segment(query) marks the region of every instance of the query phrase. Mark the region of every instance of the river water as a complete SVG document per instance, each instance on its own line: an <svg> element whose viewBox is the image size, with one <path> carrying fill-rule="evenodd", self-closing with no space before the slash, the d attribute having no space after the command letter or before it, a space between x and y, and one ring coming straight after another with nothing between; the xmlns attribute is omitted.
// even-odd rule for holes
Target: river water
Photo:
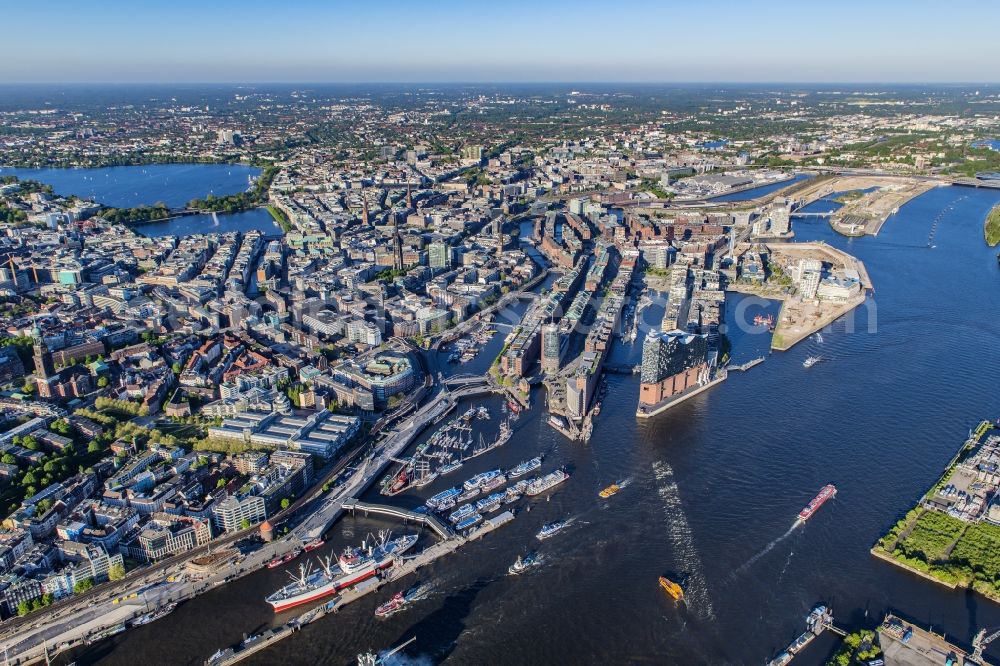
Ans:
<svg viewBox="0 0 1000 666"><path fill-rule="evenodd" d="M589 444L568 442L545 423L542 391L533 393L534 409L520 416L512 441L416 494L392 500L409 506L480 471L545 453L543 472L565 464L573 476L547 499L522 500L516 521L420 571L418 579L436 586L431 597L384 621L373 618L374 607L418 580L414 575L356 603L247 660L247 664L351 664L357 651L392 646L416 635L407 652L418 663L481 664L761 664L802 631L804 615L819 601L832 605L840 625L871 626L890 608L967 644L979 626L1000 626L1000 606L964 591L950 591L870 557L869 547L925 492L978 420L1000 416L1000 397L996 392L1000 271L994 253L982 242L982 221L1000 193L955 187L935 189L904 206L876 238L846 239L833 233L825 219L796 220L798 240L824 240L863 259L877 288L874 298L853 316L853 333L840 321L823 333L824 341L809 340L649 421L636 421L637 377L609 375L609 391ZM126 633L74 656L78 663L122 664L147 663L199 664L213 652L288 616L274 617L262 599L286 578L282 571L264 570L182 605L167 618ZM767 351L767 337L731 326L738 311L748 318L777 306L733 296L727 301L735 359L746 360ZM326 548L335 551L390 523L349 517L334 526ZM840 490L805 526L791 529L798 510L830 481ZM684 582L689 602L677 608L656 585L661 574ZM520 577L507 576L507 566L529 550L539 550L544 564ZM575 521L568 530L541 544L533 536L543 523L568 516ZM795 660L797 664L821 663L834 644L826 635ZM493 419L478 426L488 438L496 430L502 403L489 397ZM609 501L597 498L598 490L616 480L626 487ZM616 343L614 360L635 360L640 350ZM800 364L808 354L824 357L808 371ZM493 357L501 343L491 342L482 354Z"/></svg>
<svg viewBox="0 0 1000 666"><path fill-rule="evenodd" d="M726 201L743 201L752 199L767 195L779 190L793 185L813 176L812 174L804 173L797 173L790 179L744 190L734 193L719 196L709 197L708 200L713 202Z"/></svg>

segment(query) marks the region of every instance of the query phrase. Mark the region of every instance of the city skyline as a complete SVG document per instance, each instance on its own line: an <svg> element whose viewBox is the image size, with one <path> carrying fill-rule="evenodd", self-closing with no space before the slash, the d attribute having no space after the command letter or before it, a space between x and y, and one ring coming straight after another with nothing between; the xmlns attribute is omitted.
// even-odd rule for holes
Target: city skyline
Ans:
<svg viewBox="0 0 1000 666"><path fill-rule="evenodd" d="M997 81L995 48L989 41L973 39L976 25L988 25L1000 17L1000 8L968 2L951 3L945 13L935 2L841 3L835 14L782 0L754 6L732 2L715 3L711 9L671 3L631 2L611 8L602 3L508 2L501 11L445 1L430 7L392 1L343 8L305 1L280 14L262 2L221 2L206 6L185 1L165 6L131 6L115 0L97 8L59 1L51 4L53 21L40 21L34 10L20 6L7 9L8 25L17 26L0 50L0 83L341 82L447 83L452 82L722 82L899 83Z"/></svg>

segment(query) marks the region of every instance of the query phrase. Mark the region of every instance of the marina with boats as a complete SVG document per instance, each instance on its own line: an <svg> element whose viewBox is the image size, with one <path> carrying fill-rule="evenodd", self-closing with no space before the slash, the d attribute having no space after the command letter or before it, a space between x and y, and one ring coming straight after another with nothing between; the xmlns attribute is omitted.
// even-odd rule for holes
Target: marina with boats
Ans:
<svg viewBox="0 0 1000 666"><path fill-rule="evenodd" d="M474 421L490 420L489 411L484 407L473 407L460 416L450 420L427 440L418 445L410 457L398 459L396 468L383 478L379 492L390 497L415 488L422 488L438 478L456 471L467 461L480 456L507 443L513 433L512 418L504 418L500 423L499 432L493 441L486 441L481 432L475 443L472 434Z"/></svg>
<svg viewBox="0 0 1000 666"><path fill-rule="evenodd" d="M483 346L489 342L497 332L491 327L491 323L487 321L480 327L466 336L460 338L451 343L446 351L450 351L447 361L451 363L467 363L477 357Z"/></svg>

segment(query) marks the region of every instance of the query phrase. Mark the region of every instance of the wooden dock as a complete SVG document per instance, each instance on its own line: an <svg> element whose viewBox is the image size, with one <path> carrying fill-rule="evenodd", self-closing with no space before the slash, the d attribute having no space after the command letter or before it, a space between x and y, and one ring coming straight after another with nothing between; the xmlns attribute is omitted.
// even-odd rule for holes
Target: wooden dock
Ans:
<svg viewBox="0 0 1000 666"><path fill-rule="evenodd" d="M731 364L727 365L727 369L743 372L747 371L751 368L762 363L766 360L766 357L762 356L739 365Z"/></svg>
<svg viewBox="0 0 1000 666"><path fill-rule="evenodd" d="M796 638L780 653L768 662L768 666L785 666L818 636L828 629L841 636L846 636L846 631L834 626L832 612L824 606L817 606L806 618L806 630Z"/></svg>

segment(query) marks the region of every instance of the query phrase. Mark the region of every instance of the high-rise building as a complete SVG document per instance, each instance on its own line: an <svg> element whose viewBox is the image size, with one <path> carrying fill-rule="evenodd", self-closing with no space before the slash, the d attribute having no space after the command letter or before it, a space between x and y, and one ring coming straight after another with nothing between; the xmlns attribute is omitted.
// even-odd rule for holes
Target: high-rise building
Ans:
<svg viewBox="0 0 1000 666"><path fill-rule="evenodd" d="M547 373L557 373L560 367L561 355L561 337L558 325L551 323L543 326L542 331L542 370Z"/></svg>
<svg viewBox="0 0 1000 666"><path fill-rule="evenodd" d="M451 264L451 248L446 242L440 241L431 243L428 247L428 260L429 266L433 269L450 268Z"/></svg>
<svg viewBox="0 0 1000 666"><path fill-rule="evenodd" d="M803 258L798 263L793 271L792 278L797 285L802 298L809 299L815 298L822 276L822 262L818 260Z"/></svg>
<svg viewBox="0 0 1000 666"><path fill-rule="evenodd" d="M790 211L787 205L772 207L769 215L770 223L769 233L773 235L787 235L790 230Z"/></svg>

